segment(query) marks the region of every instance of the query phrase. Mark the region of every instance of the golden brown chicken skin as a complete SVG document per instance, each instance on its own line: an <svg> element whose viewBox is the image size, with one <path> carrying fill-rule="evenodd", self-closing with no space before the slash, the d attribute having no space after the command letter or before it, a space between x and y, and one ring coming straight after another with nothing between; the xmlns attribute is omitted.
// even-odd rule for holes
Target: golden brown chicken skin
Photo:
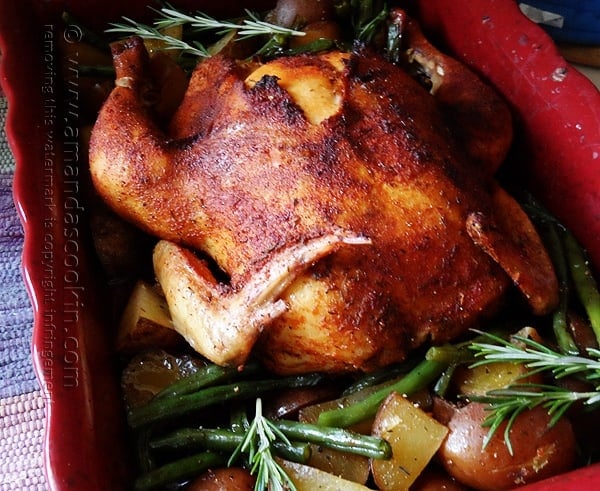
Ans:
<svg viewBox="0 0 600 491"><path fill-rule="evenodd" d="M91 173L98 192L123 217L160 239L154 257L155 271L171 309L177 330L202 354L219 364L243 364L253 352L276 372L369 370L404 359L408 353L428 340L439 343L458 336L496 312L511 284L519 287L535 313L547 313L557 303L557 282L548 258L533 227L516 202L497 185L486 170L498 164L486 164L459 145L437 100L403 70L367 50L281 58L261 66L246 66L218 56L198 64L183 102L169 124L155 121L143 99L150 82L146 77L147 55L140 40L134 38L114 48L117 85L102 110L93 131L90 154ZM510 129L489 137L497 155L508 150ZM216 280L208 264L197 252L216 264L230 279L224 283ZM494 98L499 117L509 122L508 109ZM475 89L483 84L467 71ZM496 97L488 88L484 97Z"/></svg>

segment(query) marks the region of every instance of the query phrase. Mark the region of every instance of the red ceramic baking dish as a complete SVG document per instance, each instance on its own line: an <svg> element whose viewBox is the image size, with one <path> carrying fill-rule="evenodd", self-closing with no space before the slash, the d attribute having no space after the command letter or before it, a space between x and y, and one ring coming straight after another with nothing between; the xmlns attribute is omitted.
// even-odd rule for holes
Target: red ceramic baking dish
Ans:
<svg viewBox="0 0 600 491"><path fill-rule="evenodd" d="M136 18L148 15L147 0L121 2L106 0L0 0L1 83L10 104L6 131L17 162L14 195L25 230L24 275L35 313L33 360L46 401L45 468L50 488L58 490L106 490L127 489L130 485L128 449L124 437L124 423L114 358L109 341L112 333L106 299L87 234L85 194L78 183L85 173L85 158L78 144L78 86L63 87L55 51L59 40L77 39L78 30L61 27L58 16L65 9L93 28L101 29L124 14ZM571 228L587 249L595 266L600 266L600 96L597 89L561 58L549 36L520 13L516 2L509 0L427 0L411 2L427 34L440 46L470 66L503 94L513 109L518 124L518 148L524 179L541 201ZM534 486L530 489L596 489L600 487L600 466L591 466ZM189 1L173 4L220 14L237 3L232 2ZM60 90L67 90L66 107L57 105Z"/></svg>

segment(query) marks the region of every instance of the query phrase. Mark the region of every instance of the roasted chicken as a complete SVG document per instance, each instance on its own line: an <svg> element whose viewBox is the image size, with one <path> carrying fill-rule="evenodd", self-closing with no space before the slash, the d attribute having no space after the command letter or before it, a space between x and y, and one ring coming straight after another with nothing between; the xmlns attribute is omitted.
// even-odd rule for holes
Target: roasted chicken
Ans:
<svg viewBox="0 0 600 491"><path fill-rule="evenodd" d="M101 111L92 134L90 154L91 173L97 191L116 212L159 239L154 256L155 273L168 302L176 329L203 355L219 364L243 364L252 352L276 373L369 370L400 360L427 340L438 344L479 325L496 312L514 284L537 314L547 313L557 303L557 280L537 233L517 203L495 182L493 174L511 146L511 113L498 96L469 70L435 50L408 19L396 13L396 21L404 23L409 42L406 65L417 63L429 76L431 84L426 88L404 70L365 48L280 58L260 65L238 62L218 55L197 65L183 101L170 122L155 120L147 100L152 84L147 71L148 55L140 39L134 38L114 45L116 86Z"/></svg>

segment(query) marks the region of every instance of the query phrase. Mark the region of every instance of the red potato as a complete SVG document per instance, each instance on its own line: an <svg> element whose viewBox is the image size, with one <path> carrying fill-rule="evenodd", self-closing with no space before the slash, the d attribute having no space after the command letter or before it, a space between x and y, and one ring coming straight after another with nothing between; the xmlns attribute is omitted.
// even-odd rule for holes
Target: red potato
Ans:
<svg viewBox="0 0 600 491"><path fill-rule="evenodd" d="M328 21L317 21L309 24L301 30L306 34L303 36L294 36L290 41L290 48L297 48L308 45L320 39L338 40L342 38L342 32L339 26L336 22Z"/></svg>
<svg viewBox="0 0 600 491"><path fill-rule="evenodd" d="M187 355L179 356L172 355L161 349L158 348L142 352L132 358L122 372L121 379L121 387L127 408L139 407L145 404L163 389L184 377L194 373L203 366L203 362Z"/></svg>
<svg viewBox="0 0 600 491"><path fill-rule="evenodd" d="M331 386L318 386L316 387L309 387L291 388L280 391L271 398L264 401L264 413L269 417L276 418L297 419L299 411L304 408L321 402L331 400L338 394L338 390Z"/></svg>
<svg viewBox="0 0 600 491"><path fill-rule="evenodd" d="M576 443L573 429L568 419L562 418L552 427L548 426L550 419L546 409L538 407L523 413L516 419L510 432L510 439L513 449L513 455L511 455L504 441L504 430L506 423L501 426L484 449L483 444L489 430L481 425L489 414L485 404L472 402L461 408L457 408L444 401L436 400L434 411L435 417L447 424L450 431L439 452L442 462L448 473L462 483L479 490L490 490L509 489L565 472L573 467L576 454Z"/></svg>
<svg viewBox="0 0 600 491"><path fill-rule="evenodd" d="M168 55L163 52L158 52L152 56L150 63L150 68L158 91L156 104L154 106L154 110L159 118L163 120L168 120L179 105L188 86L188 77L182 68Z"/></svg>
<svg viewBox="0 0 600 491"><path fill-rule="evenodd" d="M230 467L232 468L223 468L210 470L190 483L185 489L188 491L251 491L254 489L255 479L248 470L241 468Z"/></svg>
<svg viewBox="0 0 600 491"><path fill-rule="evenodd" d="M423 471L410 488L410 491L468 491L468 488L454 479L441 469L431 466Z"/></svg>
<svg viewBox="0 0 600 491"><path fill-rule="evenodd" d="M334 15L333 1L328 0L279 0L273 10L269 15L269 20L276 24L287 27L302 27L308 24L315 22L332 19Z"/></svg>

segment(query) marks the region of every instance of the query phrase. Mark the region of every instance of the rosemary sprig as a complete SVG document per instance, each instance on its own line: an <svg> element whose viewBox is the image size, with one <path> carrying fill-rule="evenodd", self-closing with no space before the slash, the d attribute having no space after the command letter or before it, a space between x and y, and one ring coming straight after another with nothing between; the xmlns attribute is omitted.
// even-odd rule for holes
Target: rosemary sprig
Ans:
<svg viewBox="0 0 600 491"><path fill-rule="evenodd" d="M600 379L600 350L593 348L587 348L588 357L576 355L567 355L558 352L532 339L517 335L513 336L512 339L523 344L524 348L518 346L505 339L490 333L475 331L496 343L473 342L470 347L475 353L475 358L483 358L475 362L472 366L482 365L497 362L507 362L522 363L528 368L532 370L528 375L544 371L550 372L557 379L572 375L579 374L589 381Z"/></svg>
<svg viewBox="0 0 600 491"><path fill-rule="evenodd" d="M110 28L105 32L122 34L126 36L136 35L144 39L160 40L164 45L164 49L177 50L195 56L204 58L210 56L210 52L199 40L190 40L190 42L165 34L168 29L179 26L188 27L197 33L210 32L219 36L228 36L235 32L240 40L256 37L266 37L267 39L263 47L258 50L259 53L272 53L282 48L288 39L293 36L305 36L304 32L280 26L263 21L253 12L246 10L246 16L238 21L219 20L201 12L191 15L177 10L170 5L159 10L154 9L160 16L150 25L144 24L127 17L123 17L124 23L112 23Z"/></svg>
<svg viewBox="0 0 600 491"><path fill-rule="evenodd" d="M232 454L229 460L229 465L236 461L242 454L246 454L251 469L251 473L256 475L255 491L263 491L268 489L272 491L295 491L296 487L285 471L276 460L272 452L272 446L275 441L281 441L290 446L288 438L268 419L262 415L262 404L261 399L257 397L255 416L247 431L243 440Z"/></svg>
<svg viewBox="0 0 600 491"><path fill-rule="evenodd" d="M111 23L111 27L105 31L111 33L123 34L125 36L138 36L144 39L155 40L161 41L164 45L163 50L179 50L184 53L203 58L210 57L208 49L200 42L196 40L188 42L161 32L157 27L144 24L124 16L122 18L127 23Z"/></svg>
<svg viewBox="0 0 600 491"><path fill-rule="evenodd" d="M553 426L575 402L582 401L586 406L591 407L600 403L600 394L597 390L591 391L577 392L564 389L557 386L544 384L514 384L507 388L488 391L485 396L479 396L472 399L490 404L491 408L491 413L486 419L483 426L491 428L484 440L484 448L504 421L508 421L504 431L504 439L510 454L514 454L510 438L510 430L517 417L524 411L540 406L545 408L550 416L549 427Z"/></svg>
<svg viewBox="0 0 600 491"><path fill-rule="evenodd" d="M216 19L204 13L199 12L194 15L189 15L179 11L171 7L166 7L159 10L161 17L155 22L155 26L159 29L167 28L180 25L184 26L187 25L199 31L211 31L222 36L231 32L236 32L241 39L258 36L305 36L304 32L280 26L260 20L257 14L249 10L245 10L247 17L242 19L238 22L226 21Z"/></svg>
<svg viewBox="0 0 600 491"><path fill-rule="evenodd" d="M484 443L484 448L505 420L507 422L504 432L504 440L512 456L512 447L509 434L515 420L524 411L539 406L546 408L551 417L549 425L554 425L576 401L581 401L588 409L600 405L600 350L593 348L587 348L588 357L568 355L553 350L537 341L521 336L513 336L514 340L521 343L523 347L514 344L509 341L489 333L478 332L483 336L488 338L495 343L473 342L470 347L475 353L475 358L482 358L470 366L504 362L522 363L529 371L523 377L542 372L550 373L556 379L576 375L584 380L593 384L593 390L580 392L553 385L529 383L514 384L506 388L489 391L483 396L471 397L474 401L488 403L490 412L483 425L490 428Z"/></svg>

